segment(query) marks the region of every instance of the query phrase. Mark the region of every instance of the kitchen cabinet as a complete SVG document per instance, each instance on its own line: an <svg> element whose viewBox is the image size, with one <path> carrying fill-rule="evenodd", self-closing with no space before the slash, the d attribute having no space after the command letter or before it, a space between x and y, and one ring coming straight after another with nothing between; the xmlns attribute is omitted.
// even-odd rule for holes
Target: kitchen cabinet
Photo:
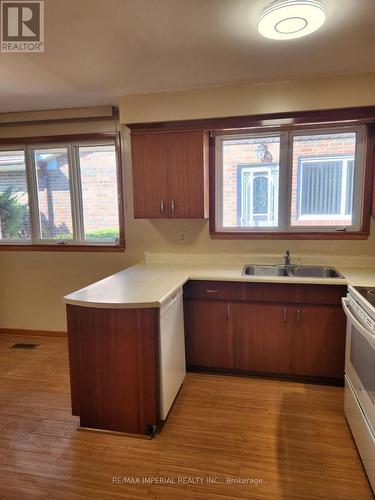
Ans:
<svg viewBox="0 0 375 500"><path fill-rule="evenodd" d="M193 280L186 283L184 287L184 298L198 298L210 300L225 300L239 302L266 303L293 304L297 305L306 304L318 304L339 306L341 310L341 297L346 295L346 286L334 285L317 285L288 283L242 282Z"/></svg>
<svg viewBox="0 0 375 500"><path fill-rule="evenodd" d="M316 306L302 305L298 307L289 305L257 304L238 303L233 305L233 315L235 323L235 368L241 370L272 373L290 374L300 376L310 376L342 379L344 371L345 339L346 322L340 307L332 306Z"/></svg>
<svg viewBox="0 0 375 500"><path fill-rule="evenodd" d="M132 150L133 176L134 206L134 214L136 218L164 218L168 215L167 198L168 200L167 173L167 164L165 160L165 146L162 142L162 138L161 134L145 134L132 137L132 142L131 146Z"/></svg>
<svg viewBox="0 0 375 500"><path fill-rule="evenodd" d="M235 368L240 370L262 372L287 374L292 372L292 333L289 321L287 308L279 304L268 304L234 303L233 310L235 341Z"/></svg>
<svg viewBox="0 0 375 500"><path fill-rule="evenodd" d="M80 417L80 427L135 434L150 435L159 423L159 404L158 400L159 388L158 360L159 316L157 308L125 309L110 309L78 306L67 304L67 311L69 358L72 407L72 414Z"/></svg>
<svg viewBox="0 0 375 500"><path fill-rule="evenodd" d="M231 304L228 302L221 302L201 300L184 301L185 328L189 333L186 337L186 356L188 366L192 366L221 369L229 369L234 367L233 360L233 336L231 318Z"/></svg>
<svg viewBox="0 0 375 500"><path fill-rule="evenodd" d="M134 218L207 218L209 205L208 194L208 137L206 132L199 131L191 132L178 132L134 134L131 138L134 202Z"/></svg>
<svg viewBox="0 0 375 500"><path fill-rule="evenodd" d="M235 372L243 372L289 376L293 378L316 379L338 382L343 380L346 324L345 317L341 305L341 297L346 295L346 286L334 285L322 285L258 283L239 283L207 281L191 281L186 284L184 289L185 305L185 328L186 344L195 346L187 350L187 364L193 368L205 367L212 369L219 367L218 360L212 358L212 345L229 363L219 365ZM219 341L222 348L216 347ZM225 318L225 310L229 311Z"/></svg>
<svg viewBox="0 0 375 500"><path fill-rule="evenodd" d="M80 417L80 428L120 432L134 435L151 436L160 427L161 421L166 419L186 375L182 290L180 289L173 294L158 308L123 308L87 307L67 304L68 341L71 390L72 414Z"/></svg>
<svg viewBox="0 0 375 500"><path fill-rule="evenodd" d="M346 319L341 307L324 306L314 306L304 305L296 310L294 328L295 332L293 346L293 358L294 362L293 373L297 375L306 376L317 376L331 378L342 378L344 373Z"/></svg>

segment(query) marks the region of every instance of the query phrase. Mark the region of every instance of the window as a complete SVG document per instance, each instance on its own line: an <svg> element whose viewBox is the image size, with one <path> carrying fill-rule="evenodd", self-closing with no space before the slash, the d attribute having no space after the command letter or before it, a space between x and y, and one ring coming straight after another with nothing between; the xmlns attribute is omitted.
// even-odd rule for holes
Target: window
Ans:
<svg viewBox="0 0 375 500"><path fill-rule="evenodd" d="M278 166L272 165L266 168L261 166L252 166L241 168L241 183L240 190L242 198L240 202L239 213L240 217L238 221L240 225L249 227L264 226L268 226L273 227L277 225L278 173Z"/></svg>
<svg viewBox="0 0 375 500"><path fill-rule="evenodd" d="M276 136L228 138L220 141L221 159L222 167L218 173L222 181L222 204L218 204L221 209L221 218L223 227L242 227L253 228L278 226L279 161L280 151L280 137Z"/></svg>
<svg viewBox="0 0 375 500"><path fill-rule="evenodd" d="M70 165L68 147L63 148L41 148L33 150L33 162L35 166L36 174L38 209L38 236L44 240L73 240L73 222L70 183Z"/></svg>
<svg viewBox="0 0 375 500"><path fill-rule="evenodd" d="M9 241L27 241L30 236L30 219L28 193L25 159L25 154L23 150L0 151L0 240Z"/></svg>
<svg viewBox="0 0 375 500"><path fill-rule="evenodd" d="M307 226L332 227L357 227L359 222L356 218L356 210L353 202L356 197L354 191L357 133L352 131L347 133L314 134L293 136L293 158L291 224L295 228ZM358 158L357 181L360 182L360 158Z"/></svg>
<svg viewBox="0 0 375 500"><path fill-rule="evenodd" d="M118 173L116 140L111 138L97 139L89 140L76 140L51 144L35 143L0 148L0 244L28 244L72 246L116 246L121 247L122 233L120 225L121 201L121 189Z"/></svg>
<svg viewBox="0 0 375 500"><path fill-rule="evenodd" d="M115 240L119 239L119 218L118 201L117 196L114 196L113 187L117 185L116 153L114 147L110 146L82 146L78 147L79 157L81 187L83 210L82 209L83 218L84 238L89 241L104 240Z"/></svg>
<svg viewBox="0 0 375 500"><path fill-rule="evenodd" d="M298 216L297 220L303 221L320 219L321 223L324 224L326 220L341 218L344 224L351 223L353 200L353 188L354 160L352 156L348 158L332 158L310 159L301 159L298 174ZM292 222L296 223L296 219Z"/></svg>
<svg viewBox="0 0 375 500"><path fill-rule="evenodd" d="M365 133L364 127L348 128L341 129L298 131L259 134L242 132L218 133L216 137L216 209L215 232L266 233L337 232L360 231L362 223L364 175L364 155Z"/></svg>

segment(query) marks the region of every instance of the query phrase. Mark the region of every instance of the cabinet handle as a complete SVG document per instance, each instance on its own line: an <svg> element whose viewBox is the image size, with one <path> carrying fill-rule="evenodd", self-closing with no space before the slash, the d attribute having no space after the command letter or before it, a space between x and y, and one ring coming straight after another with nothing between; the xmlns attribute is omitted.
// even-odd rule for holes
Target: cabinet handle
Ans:
<svg viewBox="0 0 375 500"><path fill-rule="evenodd" d="M286 323L287 323L287 310L288 309L284 308L283 313L283 322Z"/></svg>
<svg viewBox="0 0 375 500"><path fill-rule="evenodd" d="M163 213L164 213L164 201L160 201L160 212Z"/></svg>
<svg viewBox="0 0 375 500"><path fill-rule="evenodd" d="M205 292L208 293L217 293L220 291L216 289L206 289Z"/></svg>
<svg viewBox="0 0 375 500"><path fill-rule="evenodd" d="M301 313L299 308L297 311L297 323L300 324L301 320Z"/></svg>
<svg viewBox="0 0 375 500"><path fill-rule="evenodd" d="M229 322L230 316L230 304L228 304L227 307L227 319Z"/></svg>
<svg viewBox="0 0 375 500"><path fill-rule="evenodd" d="M171 203L171 212L174 213L175 213L175 208L176 204L174 200L172 200Z"/></svg>

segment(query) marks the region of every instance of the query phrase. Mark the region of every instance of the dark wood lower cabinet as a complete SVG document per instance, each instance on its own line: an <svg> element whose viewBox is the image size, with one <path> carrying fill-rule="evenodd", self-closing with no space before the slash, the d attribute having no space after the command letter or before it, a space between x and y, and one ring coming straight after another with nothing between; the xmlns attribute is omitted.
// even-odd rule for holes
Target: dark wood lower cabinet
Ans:
<svg viewBox="0 0 375 500"><path fill-rule="evenodd" d="M233 307L235 346L235 368L240 370L286 374L291 373L292 367L291 347L292 345L292 333L288 323L288 313L287 308L277 304L258 304L236 303L232 305Z"/></svg>
<svg viewBox="0 0 375 500"><path fill-rule="evenodd" d="M185 328L188 333L186 336L186 350L187 364L192 366L216 368L221 369L229 369L234 367L233 354L233 335L231 323L231 304L220 301L192 300L184 303Z"/></svg>
<svg viewBox="0 0 375 500"><path fill-rule="evenodd" d="M344 374L344 363L346 320L340 304L340 297L345 295L346 287L328 286L315 291L314 286L287 285L277 284L277 294L270 282L268 295L266 284L262 283L258 293L257 284L226 284L201 282L192 286L187 285L184 307L187 365L191 368L242 373L251 373L341 381ZM159 392L160 388L159 361L159 310L155 308L127 309L106 309L67 305L69 355L73 414L79 416L81 427L149 436L159 424ZM281 302L284 295L288 297L289 303Z"/></svg>
<svg viewBox="0 0 375 500"><path fill-rule="evenodd" d="M111 309L82 307L67 305L70 373L72 402L72 413L80 416L80 427L147 435L153 426L157 426L159 417L158 404L159 378L158 371L158 309Z"/></svg>
<svg viewBox="0 0 375 500"><path fill-rule="evenodd" d="M346 286L332 285L308 285L251 283L210 282L199 281L188 283L185 288L185 329L187 352L187 363L190 368L224 369L228 371L270 374L329 381L340 384L343 380L344 373L346 318L341 306L341 297L346 295ZM283 297L291 301L283 303ZM277 294L273 287L277 286Z"/></svg>
<svg viewBox="0 0 375 500"><path fill-rule="evenodd" d="M297 309L295 316L293 346L293 373L297 375L306 376L313 376L342 379L344 374L345 350L346 318L342 311L341 307L323 306L309 306L305 305Z"/></svg>

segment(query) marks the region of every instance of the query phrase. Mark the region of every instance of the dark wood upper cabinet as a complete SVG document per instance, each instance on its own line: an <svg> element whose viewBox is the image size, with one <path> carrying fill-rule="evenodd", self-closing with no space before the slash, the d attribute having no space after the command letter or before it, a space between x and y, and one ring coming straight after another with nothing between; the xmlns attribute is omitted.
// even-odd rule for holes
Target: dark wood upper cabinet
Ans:
<svg viewBox="0 0 375 500"><path fill-rule="evenodd" d="M200 131L187 132L133 134L131 139L134 195L134 218L207 218L209 205L208 194L208 137L206 132Z"/></svg>
<svg viewBox="0 0 375 500"><path fill-rule="evenodd" d="M235 369L256 372L260 372L288 374L292 372L292 333L289 327L288 308L278 304L266 304L234 303L233 307L235 330L234 336L235 340Z"/></svg>
<svg viewBox="0 0 375 500"><path fill-rule="evenodd" d="M341 307L327 306L322 306L304 305L301 307L295 308L293 332L294 336L293 341L293 373L297 375L306 376L315 376L331 378L342 379L344 375L346 318Z"/></svg>
<svg viewBox="0 0 375 500"><path fill-rule="evenodd" d="M186 357L188 366L222 369L229 369L234 367L233 358L233 336L231 318L231 306L228 302L199 300L190 300L184 302L185 331L187 332L186 339Z"/></svg>
<svg viewBox="0 0 375 500"><path fill-rule="evenodd" d="M208 217L208 188L207 183L208 179L207 168L207 135L198 131L199 132L179 133L166 134L167 148L168 182L168 189L171 217L178 218L204 218Z"/></svg>
<svg viewBox="0 0 375 500"><path fill-rule="evenodd" d="M167 204L168 192L167 182L168 182L165 146L162 140L161 134L145 134L132 137L132 153L133 175L134 205L134 214L136 218L163 218L168 217L168 208Z"/></svg>

